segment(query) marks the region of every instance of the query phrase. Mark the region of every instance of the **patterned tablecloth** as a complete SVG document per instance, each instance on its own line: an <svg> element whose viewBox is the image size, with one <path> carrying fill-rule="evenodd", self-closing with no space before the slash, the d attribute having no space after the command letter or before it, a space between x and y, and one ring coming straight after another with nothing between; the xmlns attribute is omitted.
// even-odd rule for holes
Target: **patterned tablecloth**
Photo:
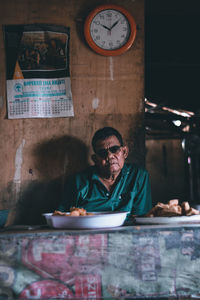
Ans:
<svg viewBox="0 0 200 300"><path fill-rule="evenodd" d="M6 299L83 299L130 299L162 297L184 296L195 295L200 297L200 223L191 225L131 226L100 230L56 230L31 226L11 228L0 232L0 297L8 297Z"/></svg>

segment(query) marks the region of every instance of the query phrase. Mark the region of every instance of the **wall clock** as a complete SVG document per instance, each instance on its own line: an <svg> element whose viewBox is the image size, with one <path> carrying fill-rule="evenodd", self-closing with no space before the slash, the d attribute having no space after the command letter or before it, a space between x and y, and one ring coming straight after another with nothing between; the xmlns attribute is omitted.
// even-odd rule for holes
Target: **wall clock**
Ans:
<svg viewBox="0 0 200 300"><path fill-rule="evenodd" d="M134 42L136 35L136 25L135 21L133 17L127 10L120 6L116 5L109 5L101 5L92 10L85 20L84 29L84 35L87 42L90 47L96 52L102 55L107 56L113 56L122 54L130 48Z"/></svg>

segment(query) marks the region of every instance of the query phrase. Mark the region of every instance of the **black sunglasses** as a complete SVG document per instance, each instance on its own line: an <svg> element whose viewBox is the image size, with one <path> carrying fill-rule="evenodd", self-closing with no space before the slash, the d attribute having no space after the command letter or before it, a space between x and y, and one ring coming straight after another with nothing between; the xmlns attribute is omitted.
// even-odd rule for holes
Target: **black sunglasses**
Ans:
<svg viewBox="0 0 200 300"><path fill-rule="evenodd" d="M122 146L116 145L111 147L110 147L106 149L101 149L97 151L96 152L97 155L103 159L106 159L108 155L108 152L110 152L114 154L118 152L119 152L119 151L121 147Z"/></svg>

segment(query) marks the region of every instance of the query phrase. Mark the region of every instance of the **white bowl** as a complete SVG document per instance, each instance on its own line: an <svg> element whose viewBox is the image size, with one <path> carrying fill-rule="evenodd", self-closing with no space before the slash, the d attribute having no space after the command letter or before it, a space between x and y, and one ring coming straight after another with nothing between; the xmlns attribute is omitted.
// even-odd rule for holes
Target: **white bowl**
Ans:
<svg viewBox="0 0 200 300"><path fill-rule="evenodd" d="M73 229L71 228L82 229L107 228L113 227L117 227L123 225L125 220L128 213L128 212L115 211L113 212L93 212L93 215L81 216L63 216L55 215L54 217L52 213L44 213L43 215L46 219L47 224L51 227L56 228L66 228Z"/></svg>

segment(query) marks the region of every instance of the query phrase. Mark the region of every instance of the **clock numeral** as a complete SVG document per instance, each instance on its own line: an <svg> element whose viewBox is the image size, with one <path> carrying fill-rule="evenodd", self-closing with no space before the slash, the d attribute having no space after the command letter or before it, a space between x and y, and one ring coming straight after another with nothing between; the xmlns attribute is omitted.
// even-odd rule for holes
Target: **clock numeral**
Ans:
<svg viewBox="0 0 200 300"><path fill-rule="evenodd" d="M127 31L127 27L123 27L123 29L122 30L126 32Z"/></svg>
<svg viewBox="0 0 200 300"><path fill-rule="evenodd" d="M98 29L94 29L93 32L96 33L98 32Z"/></svg>
<svg viewBox="0 0 200 300"><path fill-rule="evenodd" d="M104 15L100 14L100 19L104 19Z"/></svg>
<svg viewBox="0 0 200 300"><path fill-rule="evenodd" d="M112 17L112 13L109 12L106 14L108 18L111 18Z"/></svg>
<svg viewBox="0 0 200 300"><path fill-rule="evenodd" d="M95 37L95 40L100 40L100 36L99 35Z"/></svg>

